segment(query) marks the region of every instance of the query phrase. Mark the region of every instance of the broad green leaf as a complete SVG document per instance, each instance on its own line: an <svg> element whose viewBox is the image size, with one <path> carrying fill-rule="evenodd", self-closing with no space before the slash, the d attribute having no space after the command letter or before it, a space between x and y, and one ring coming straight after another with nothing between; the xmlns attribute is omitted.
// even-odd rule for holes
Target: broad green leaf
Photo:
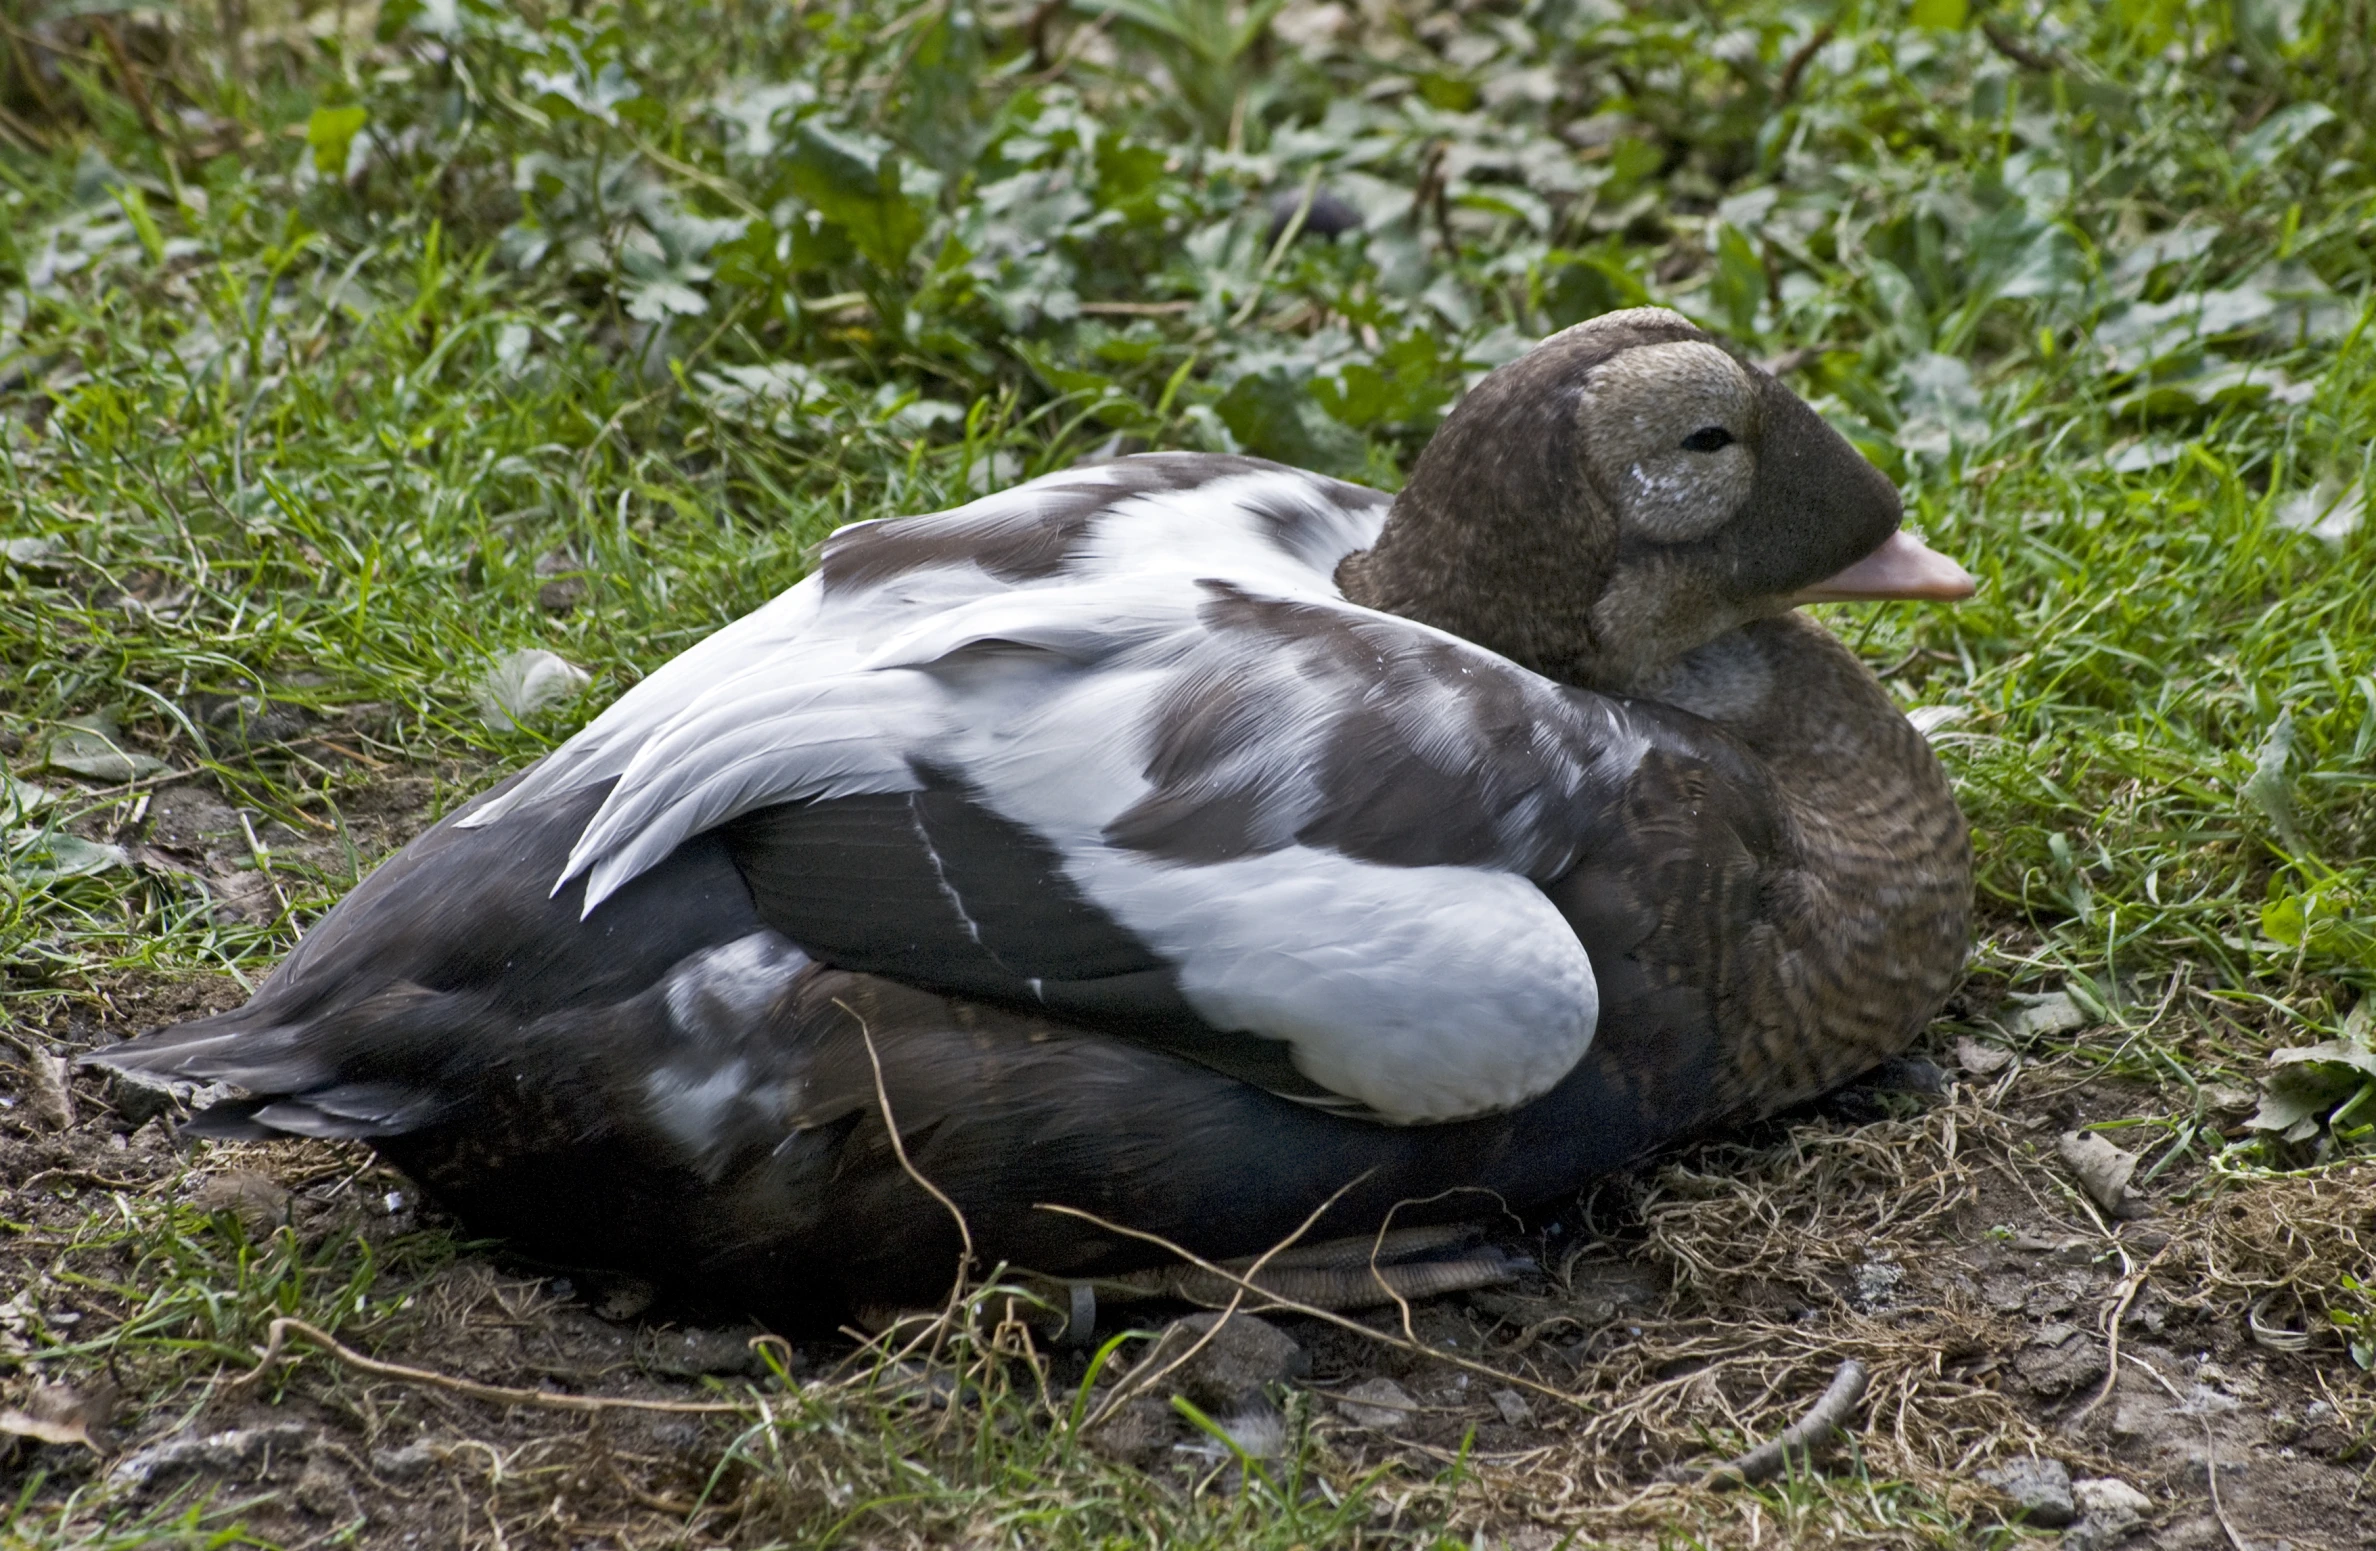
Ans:
<svg viewBox="0 0 2376 1551"><path fill-rule="evenodd" d="M641 97L641 87L628 76L617 60L610 60L590 77L581 68L556 71L530 70L523 73L522 84L533 93L540 108L563 115L578 114L608 124L616 124L627 106Z"/></svg>
<svg viewBox="0 0 2376 1551"><path fill-rule="evenodd" d="M2376 1082L2376 1051L2350 1040L2333 1040L2315 1046L2280 1049L2269 1056L2270 1069L2261 1081L2262 1095L2259 1109L2247 1123L2254 1130L2276 1134L2286 1141L2299 1143L2312 1139L2347 1106L2356 1109L2365 1103L2369 1087Z"/></svg>
<svg viewBox="0 0 2376 1551"><path fill-rule="evenodd" d="M1477 84L1465 78L1445 73L1430 71L1418 77L1416 83L1421 95L1430 105L1451 112L1464 112L1474 107L1481 94Z"/></svg>
<svg viewBox="0 0 2376 1551"><path fill-rule="evenodd" d="M2299 865L2313 873L2311 887L2281 893L2281 881L2272 879L2270 895L2260 911L2261 930L2268 939L2286 948L2333 958L2367 972L2376 973L2376 923L2363 902L2341 878L2310 862Z"/></svg>
<svg viewBox="0 0 2376 1551"><path fill-rule="evenodd" d="M1933 352L1909 360L1901 375L1899 397L1903 417L1897 441L1907 451L1943 457L1955 446L1974 448L1987 444L1992 429L1984 401L1973 381L1968 364L1959 358Z"/></svg>
<svg viewBox="0 0 2376 1551"><path fill-rule="evenodd" d="M25 819L37 811L54 803L56 794L38 784L20 780L0 769L0 823L11 823Z"/></svg>
<svg viewBox="0 0 2376 1551"><path fill-rule="evenodd" d="M1308 381L1298 380L1280 369L1241 376L1215 406L1224 424L1247 450L1287 463L1345 477L1358 477L1366 468L1366 449L1359 435L1327 414Z"/></svg>
<svg viewBox="0 0 2376 1551"><path fill-rule="evenodd" d="M323 176L336 178L345 174L353 141L368 121L368 110L360 105L316 108L308 119L305 138L311 149L314 167Z"/></svg>
<svg viewBox="0 0 2376 1551"><path fill-rule="evenodd" d="M101 714L60 721L43 742L44 763L50 767L118 785L170 769L166 761L127 748L114 718Z"/></svg>
<svg viewBox="0 0 2376 1551"><path fill-rule="evenodd" d="M2322 102L2297 103L2279 110L2243 138L2236 149L2236 160L2246 172L2258 172L2275 164L2317 129L2337 119L2336 113Z"/></svg>
<svg viewBox="0 0 2376 1551"><path fill-rule="evenodd" d="M1453 397L1453 380L1434 331L1417 330L1392 342L1373 359L1352 361L1316 378L1311 389L1316 400L1335 420L1357 428L1391 424L1422 428L1431 426Z"/></svg>
<svg viewBox="0 0 2376 1551"><path fill-rule="evenodd" d="M1641 279L1626 268L1621 258L1609 252L1570 253L1556 249L1546 256L1538 275L1539 304L1554 327L1566 327L1610 311L1649 304L1651 297Z"/></svg>
<svg viewBox="0 0 2376 1551"><path fill-rule="evenodd" d="M1731 332L1743 341L1756 339L1758 313L1768 294L1768 275L1755 247L1741 230L1728 223L1720 226L1717 240L1716 269L1710 285L1710 295Z"/></svg>
<svg viewBox="0 0 2376 1551"><path fill-rule="evenodd" d="M699 291L675 279L664 277L629 287L627 309L630 316L646 322L658 323L671 316L700 316L708 311L708 302Z"/></svg>
<svg viewBox="0 0 2376 1551"><path fill-rule="evenodd" d="M2240 790L2243 798L2266 817L2288 849L2298 855L2307 850L2299 828L2298 815L2286 774L2295 744L2294 721L2290 709L2281 713L2256 753L2255 768Z"/></svg>
<svg viewBox="0 0 2376 1551"><path fill-rule="evenodd" d="M803 122L793 136L789 171L792 190L828 221L842 228L857 248L880 269L896 276L904 271L909 254L925 229L928 210L905 189L898 159L887 143L873 137Z"/></svg>
<svg viewBox="0 0 2376 1551"><path fill-rule="evenodd" d="M2369 1078L2376 1078L2376 1052L2363 1045L2344 1040L2331 1040L2314 1046L2285 1048L2271 1053L2269 1059L2273 1066L2317 1064L2345 1067Z"/></svg>
<svg viewBox="0 0 2376 1551"><path fill-rule="evenodd" d="M7 837L7 872L27 882L37 884L78 877L93 876L129 865L129 856L123 847L92 841L64 832L19 831Z"/></svg>

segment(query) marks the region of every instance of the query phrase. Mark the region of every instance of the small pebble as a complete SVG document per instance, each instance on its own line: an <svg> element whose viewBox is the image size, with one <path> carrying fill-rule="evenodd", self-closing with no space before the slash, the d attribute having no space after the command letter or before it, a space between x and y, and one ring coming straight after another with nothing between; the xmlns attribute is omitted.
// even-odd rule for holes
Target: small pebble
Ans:
<svg viewBox="0 0 2376 1551"><path fill-rule="evenodd" d="M270 1178L256 1171L234 1169L215 1174L199 1185L190 1199L201 1211L233 1213L251 1232L261 1232L280 1224L286 1214L290 1199L288 1191Z"/></svg>
<svg viewBox="0 0 2376 1551"><path fill-rule="evenodd" d="M1979 1479L2012 1499L2018 1520L2047 1528L2064 1528L2078 1518L2079 1512L2068 1467L2056 1459L2020 1458L1980 1473Z"/></svg>
<svg viewBox="0 0 2376 1551"><path fill-rule="evenodd" d="M439 1460L427 1442L417 1440L398 1449L375 1451L371 1458L372 1469L377 1475L392 1481L409 1481L426 1474Z"/></svg>
<svg viewBox="0 0 2376 1551"><path fill-rule="evenodd" d="M2128 1523L2135 1524L2153 1511L2152 1500L2132 1485L2119 1479L2106 1477L2078 1480L2072 1486L2073 1497L2084 1515L2106 1525L2125 1517Z"/></svg>
<svg viewBox="0 0 2376 1551"><path fill-rule="evenodd" d="M2013 1001L2022 1005L2009 1022L2009 1032L2018 1039L2031 1039L2066 1034L2088 1027L2095 1020L2067 990L2039 995L2014 994Z"/></svg>
<svg viewBox="0 0 2376 1551"><path fill-rule="evenodd" d="M1403 1387L1390 1378L1376 1377L1349 1388L1336 1398L1336 1409L1348 1420L1365 1427L1389 1429L1408 1424L1418 1413L1418 1404Z"/></svg>
<svg viewBox="0 0 2376 1551"><path fill-rule="evenodd" d="M1274 1325L1255 1315L1210 1313L1188 1316L1171 1324L1137 1366L1142 1370L1161 1369L1190 1350L1208 1331L1212 1337L1167 1378L1166 1387L1213 1416L1244 1412L1266 1403L1268 1389L1309 1373L1310 1357L1301 1346Z"/></svg>
<svg viewBox="0 0 2376 1551"><path fill-rule="evenodd" d="M1976 1077L1987 1078L2002 1072L2015 1061L2014 1053L2001 1047L1989 1045L1967 1036L1957 1039L1954 1049L1955 1058L1959 1067Z"/></svg>
<svg viewBox="0 0 2376 1551"><path fill-rule="evenodd" d="M2063 1544L2065 1551L2104 1551L2126 1539L2141 1526L2153 1507L2151 1500L2128 1483L2112 1478L2097 1478L2077 1481L2072 1488L2082 1515L2065 1534Z"/></svg>

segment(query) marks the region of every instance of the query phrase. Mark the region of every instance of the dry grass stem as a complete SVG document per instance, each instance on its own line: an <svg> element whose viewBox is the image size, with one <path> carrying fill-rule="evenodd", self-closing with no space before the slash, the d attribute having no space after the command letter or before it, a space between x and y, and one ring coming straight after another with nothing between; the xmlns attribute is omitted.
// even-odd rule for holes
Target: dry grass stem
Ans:
<svg viewBox="0 0 2376 1551"><path fill-rule="evenodd" d="M301 1335L349 1367L372 1375L430 1387L492 1403L585 1413L632 1411L686 1415L748 1414L751 1403L726 1401L701 1402L573 1395L491 1384L368 1357L343 1344L306 1321L290 1317L273 1319L254 1368L228 1381L228 1388L242 1388L259 1380L280 1357L288 1335Z"/></svg>

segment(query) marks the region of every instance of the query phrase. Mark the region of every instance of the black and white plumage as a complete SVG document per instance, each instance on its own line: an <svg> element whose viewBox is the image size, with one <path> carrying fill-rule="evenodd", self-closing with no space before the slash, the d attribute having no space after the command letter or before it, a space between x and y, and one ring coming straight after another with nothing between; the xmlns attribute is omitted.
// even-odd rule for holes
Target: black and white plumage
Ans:
<svg viewBox="0 0 2376 1551"><path fill-rule="evenodd" d="M1258 1248L1351 1180L1336 1221L1358 1228L1401 1198L1467 1188L1533 1200L1715 1119L1800 1098L1893 1052L1943 996L1960 956L1970 877L1961 821L1930 756L1854 659L1784 612L1796 596L1953 596L1962 574L1900 536L1894 491L1796 399L1671 314L1637 311L1582 325L1486 380L1454 414L1399 498L1246 458L1167 454L1072 470L943 514L843 529L808 581L656 671L563 748L408 846L320 924L245 1009L131 1042L102 1061L248 1090L198 1117L204 1129L370 1137L473 1221L560 1257L726 1279L747 1302L894 1298L945 1277L947 1224L880 1143L887 1108L917 1165L960 1203L985 1254L1061 1274L1127 1261L1130 1251L1036 1205L1067 1200L1220 1255Z"/></svg>
<svg viewBox="0 0 2376 1551"><path fill-rule="evenodd" d="M1589 1043L1598 1006L1590 959L1541 888L1573 866L1585 832L1648 745L1619 709L1422 624L1349 604L1331 577L1339 560L1374 543L1388 504L1379 493L1252 460L1158 454L1053 476L940 516L846 528L829 543L817 576L660 670L465 826L494 827L522 808L614 782L555 884L583 877L585 914L692 836L723 827L771 925L841 966L1047 1011L1124 1035L1184 1045L1212 1064L1401 1123L1463 1118L1524 1103L1566 1074Z"/></svg>

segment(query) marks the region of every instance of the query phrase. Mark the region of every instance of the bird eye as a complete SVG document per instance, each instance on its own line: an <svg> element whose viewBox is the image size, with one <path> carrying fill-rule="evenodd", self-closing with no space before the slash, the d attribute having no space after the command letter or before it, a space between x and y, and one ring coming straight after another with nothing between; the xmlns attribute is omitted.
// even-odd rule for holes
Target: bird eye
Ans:
<svg viewBox="0 0 2376 1551"><path fill-rule="evenodd" d="M1683 439L1680 445L1683 450L1698 453L1711 453L1732 445L1736 439L1730 431L1721 426L1708 426L1694 432Z"/></svg>

